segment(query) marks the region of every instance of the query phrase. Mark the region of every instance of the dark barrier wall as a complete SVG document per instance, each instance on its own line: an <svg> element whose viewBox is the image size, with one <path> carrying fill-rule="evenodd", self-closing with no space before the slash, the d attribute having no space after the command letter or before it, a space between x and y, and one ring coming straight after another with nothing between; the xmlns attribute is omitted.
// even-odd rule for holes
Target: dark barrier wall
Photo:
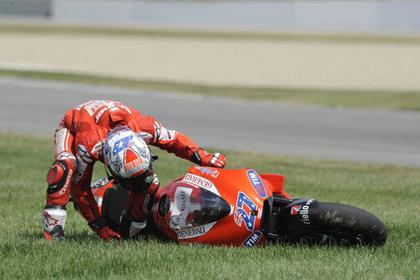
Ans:
<svg viewBox="0 0 420 280"><path fill-rule="evenodd" d="M48 17L51 13L51 0L0 0L0 16L3 17L23 16L40 17Z"/></svg>

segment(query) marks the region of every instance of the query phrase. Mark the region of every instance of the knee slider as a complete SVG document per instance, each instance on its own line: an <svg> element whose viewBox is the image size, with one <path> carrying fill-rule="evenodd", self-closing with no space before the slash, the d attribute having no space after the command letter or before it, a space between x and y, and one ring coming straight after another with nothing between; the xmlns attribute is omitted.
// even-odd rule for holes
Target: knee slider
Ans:
<svg viewBox="0 0 420 280"><path fill-rule="evenodd" d="M47 193L50 194L54 193L64 188L64 190L67 189L74 171L74 166L73 162L71 162L64 160L58 160L53 163L48 172L47 177L48 188L47 189Z"/></svg>

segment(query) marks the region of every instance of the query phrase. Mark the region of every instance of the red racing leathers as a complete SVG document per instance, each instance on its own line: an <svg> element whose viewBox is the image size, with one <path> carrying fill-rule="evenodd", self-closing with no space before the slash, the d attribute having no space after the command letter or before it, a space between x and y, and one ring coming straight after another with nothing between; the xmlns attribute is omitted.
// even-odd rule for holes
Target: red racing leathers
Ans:
<svg viewBox="0 0 420 280"><path fill-rule="evenodd" d="M180 157L202 165L209 166L224 167L225 163L224 155L217 154L211 155L200 148L189 138L180 132L166 128L151 116L143 115L135 109L118 102L98 100L93 100L78 106L67 111L55 133L55 162L49 172L47 180L49 185L46 200L46 209L44 213L44 236L48 239L52 239L50 234L55 225L62 223L63 230L66 217L65 207L71 195L80 212L87 221L93 230L106 240L113 236L111 232L102 233L104 226L95 222L100 218L95 200L90 189L93 167L96 161L103 161L103 145L107 134L110 130L119 125L126 126L140 135L146 143L163 149ZM132 194L129 200L130 202L129 208L133 217L140 220L145 217L141 202L145 200L144 195ZM64 178L60 168L55 168L57 164L66 164ZM57 180L62 180L57 188ZM58 211L58 216L55 216L54 211Z"/></svg>

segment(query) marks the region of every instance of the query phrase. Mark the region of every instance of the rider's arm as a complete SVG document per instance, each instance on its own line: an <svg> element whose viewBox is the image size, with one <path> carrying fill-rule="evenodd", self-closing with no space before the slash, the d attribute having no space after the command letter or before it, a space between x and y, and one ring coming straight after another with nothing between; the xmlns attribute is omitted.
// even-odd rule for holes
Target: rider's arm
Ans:
<svg viewBox="0 0 420 280"><path fill-rule="evenodd" d="M187 136L178 131L168 129L155 119L149 116L142 116L138 119L139 125L143 131L150 135L150 140L145 142L158 147L176 155L177 156L191 161L200 165L206 166L225 167L225 156L219 153L212 154L208 153L200 147Z"/></svg>
<svg viewBox="0 0 420 280"><path fill-rule="evenodd" d="M77 158L77 173L74 179L74 184L72 190L72 196L81 214L86 220L91 229L99 235L101 239L107 241L113 238L120 238L119 234L109 229L104 220L100 215L97 203L93 195L90 187L95 160L93 160L93 156L88 154L79 148L76 158Z"/></svg>
<svg viewBox="0 0 420 280"><path fill-rule="evenodd" d="M100 216L98 211L96 202L93 198L90 187L91 180L92 176L92 172L94 163L89 163L81 162L80 157L77 157L78 161L78 169L74 184L72 190L72 197L78 208L82 216L89 222L93 221Z"/></svg>
<svg viewBox="0 0 420 280"><path fill-rule="evenodd" d="M188 160L192 160L192 156L194 152L201 148L188 137L179 131L173 130L168 129L159 122L152 117L143 115L139 119L140 124L139 125L141 128L143 133L146 132L150 139L145 139L147 143L153 145L165 150L170 153L173 153L177 156ZM144 135L141 136L144 138Z"/></svg>

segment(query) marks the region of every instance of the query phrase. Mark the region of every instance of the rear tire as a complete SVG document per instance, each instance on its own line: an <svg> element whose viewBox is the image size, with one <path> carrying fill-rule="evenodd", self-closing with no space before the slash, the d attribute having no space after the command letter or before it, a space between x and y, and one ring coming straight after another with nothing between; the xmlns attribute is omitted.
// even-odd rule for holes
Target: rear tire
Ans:
<svg viewBox="0 0 420 280"><path fill-rule="evenodd" d="M364 210L354 207L340 204L316 202L309 207L309 219L304 224L299 215L295 216L289 216L289 221L287 229L287 236L286 240L297 243L321 245L364 245L381 246L386 242L387 236L387 231L385 225L374 215Z"/></svg>

